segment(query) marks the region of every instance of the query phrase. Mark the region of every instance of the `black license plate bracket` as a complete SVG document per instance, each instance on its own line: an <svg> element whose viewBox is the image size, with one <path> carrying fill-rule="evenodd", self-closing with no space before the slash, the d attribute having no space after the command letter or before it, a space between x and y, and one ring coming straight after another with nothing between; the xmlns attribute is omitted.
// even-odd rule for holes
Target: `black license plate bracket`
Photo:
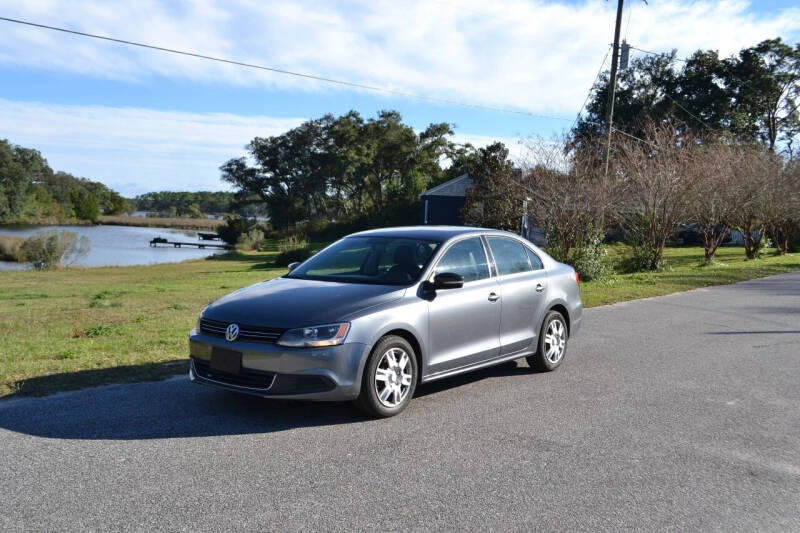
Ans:
<svg viewBox="0 0 800 533"><path fill-rule="evenodd" d="M238 374L241 372L242 360L242 356L241 352L230 350L223 348L213 347L212 349L210 366L211 370L231 374Z"/></svg>

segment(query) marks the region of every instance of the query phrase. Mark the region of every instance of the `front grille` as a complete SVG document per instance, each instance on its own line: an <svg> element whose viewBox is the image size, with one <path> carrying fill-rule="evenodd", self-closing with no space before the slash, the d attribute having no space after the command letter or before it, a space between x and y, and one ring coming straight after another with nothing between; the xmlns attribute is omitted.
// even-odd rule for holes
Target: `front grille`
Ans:
<svg viewBox="0 0 800 533"><path fill-rule="evenodd" d="M277 374L273 385L269 393L273 395L288 394L303 394L323 392L329 391L335 389L335 384L328 377L319 375L303 375Z"/></svg>
<svg viewBox="0 0 800 533"><path fill-rule="evenodd" d="M286 330L282 328L263 327L239 324L239 334L236 340L271 343L275 343ZM230 323L204 318L200 318L200 328L201 332L206 334L224 338L226 330Z"/></svg>
<svg viewBox="0 0 800 533"><path fill-rule="evenodd" d="M199 377L234 386L265 390L269 389L273 382L275 377L275 373L245 368L242 368L240 374L231 374L212 369L209 361L196 358L192 358L195 372Z"/></svg>

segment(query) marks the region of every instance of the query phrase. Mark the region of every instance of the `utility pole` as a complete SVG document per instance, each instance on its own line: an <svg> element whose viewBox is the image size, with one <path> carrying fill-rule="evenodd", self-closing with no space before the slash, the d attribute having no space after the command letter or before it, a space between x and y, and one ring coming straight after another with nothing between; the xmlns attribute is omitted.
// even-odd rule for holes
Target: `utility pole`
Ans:
<svg viewBox="0 0 800 533"><path fill-rule="evenodd" d="M610 76L605 126L607 135L605 162L605 176L607 177L609 169L611 140L615 94L617 77L617 70L619 55L620 34L624 0L618 0L612 57Z"/></svg>

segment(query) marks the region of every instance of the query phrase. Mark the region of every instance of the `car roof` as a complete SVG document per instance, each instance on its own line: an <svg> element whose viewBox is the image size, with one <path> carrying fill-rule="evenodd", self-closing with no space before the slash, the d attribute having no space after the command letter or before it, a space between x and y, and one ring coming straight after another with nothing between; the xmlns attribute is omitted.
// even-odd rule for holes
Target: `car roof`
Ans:
<svg viewBox="0 0 800 533"><path fill-rule="evenodd" d="M396 237L414 238L425 239L443 242L455 237L467 234L485 234L514 235L507 232L493 229L481 228L462 226L447 226L426 225L422 226L411 226L383 228L364 231L348 235L351 236L373 236Z"/></svg>

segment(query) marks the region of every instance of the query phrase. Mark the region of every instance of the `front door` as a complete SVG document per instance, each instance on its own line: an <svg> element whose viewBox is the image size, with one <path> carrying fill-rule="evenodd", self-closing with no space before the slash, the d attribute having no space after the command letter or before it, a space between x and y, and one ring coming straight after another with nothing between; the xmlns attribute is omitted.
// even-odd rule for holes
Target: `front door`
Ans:
<svg viewBox="0 0 800 533"><path fill-rule="evenodd" d="M464 286L457 289L437 290L429 301L429 375L459 368L497 357L500 349L500 318L499 289L496 278L491 277L486 253L480 237L471 237L456 242L445 251L435 268L434 275L445 272L458 274L464 277Z"/></svg>

